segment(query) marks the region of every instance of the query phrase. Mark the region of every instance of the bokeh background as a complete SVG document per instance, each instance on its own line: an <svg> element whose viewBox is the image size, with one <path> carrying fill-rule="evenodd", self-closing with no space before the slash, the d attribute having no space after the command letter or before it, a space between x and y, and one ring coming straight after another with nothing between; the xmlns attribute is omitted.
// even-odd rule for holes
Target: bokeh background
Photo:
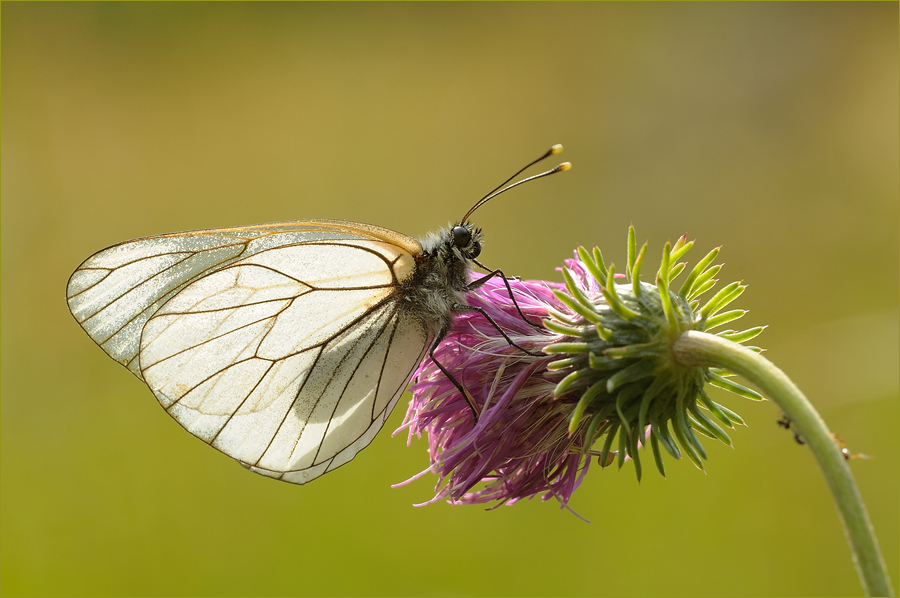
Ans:
<svg viewBox="0 0 900 598"><path fill-rule="evenodd" d="M95 346L68 314L63 294L68 276L91 253L125 239L174 231L313 217L355 219L418 235L459 217L485 192L554 143L563 143L574 170L521 188L481 208L474 221L486 230L485 262L522 277L558 279L555 269L578 244L597 245L616 263L624 261L627 226L633 224L654 255L683 232L698 240L693 259L723 244L724 280L745 280L746 325L771 325L758 341L807 394L850 449L876 458L851 462L897 588L898 568L898 7L896 3L455 4L4 3L2 7L2 489L0 497L0 589L4 595L666 595L670 596L857 595L861 592L831 497L811 455L776 424L776 407L717 395L750 423L733 434L736 450L709 442L707 475L685 461L667 464L668 480L650 472L639 485L630 467L592 470L570 505L593 525L538 499L487 512L478 507L410 506L433 496L431 478L391 489L427 466L426 443L389 435L403 417L399 407L383 433L354 463L302 488L255 476L183 431L161 410L148 390Z"/></svg>

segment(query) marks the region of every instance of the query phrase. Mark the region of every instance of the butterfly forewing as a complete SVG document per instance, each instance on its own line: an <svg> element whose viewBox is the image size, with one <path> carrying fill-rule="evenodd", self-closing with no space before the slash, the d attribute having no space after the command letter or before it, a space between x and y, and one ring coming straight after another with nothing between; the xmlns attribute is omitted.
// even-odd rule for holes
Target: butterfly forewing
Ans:
<svg viewBox="0 0 900 598"><path fill-rule="evenodd" d="M301 484L346 462L371 441L388 416L430 341L420 322L399 308L395 292L398 284L412 273L419 246L415 240L386 229L341 221L300 221L253 227L192 232L137 240L109 248L88 259L71 277L67 295L72 314L102 348L147 383L167 412L190 432L256 472Z"/></svg>
<svg viewBox="0 0 900 598"><path fill-rule="evenodd" d="M87 259L70 278L67 289L67 301L75 319L101 348L140 378L140 366L137 360L141 332L146 321L167 300L189 283L226 265L268 249L306 242L337 240L373 240L395 245L404 256L395 266L399 276L412 268L410 255L421 251L421 246L414 239L387 229L359 223L333 220L304 220L243 227L194 231L138 239L116 245L101 251Z"/></svg>

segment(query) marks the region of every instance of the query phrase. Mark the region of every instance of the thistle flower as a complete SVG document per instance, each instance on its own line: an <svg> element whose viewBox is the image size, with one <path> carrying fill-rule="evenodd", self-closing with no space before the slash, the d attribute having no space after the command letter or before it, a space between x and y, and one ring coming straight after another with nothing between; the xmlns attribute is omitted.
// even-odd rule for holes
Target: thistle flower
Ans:
<svg viewBox="0 0 900 598"><path fill-rule="evenodd" d="M522 320L503 281L491 279L466 297L469 303L481 307L523 351L515 347L477 312L459 314L450 333L434 354L471 396L479 416L475 423L469 403L429 358L419 366L403 428L412 436L428 435L431 466L413 479L432 471L439 476L435 497L424 505L443 500L456 504L498 501L497 506L540 495L546 500L554 496L564 507L584 478L595 455L603 467L617 460L620 468L629 458L641 479L640 449L649 443L659 472L665 475L661 447L677 460L683 452L701 470L707 455L697 435L732 443L723 428L744 423L737 414L712 400L704 390L707 383L749 399L761 399L761 395L729 379L732 371L753 382L775 403L817 459L833 495L866 595L891 595L892 588L873 528L848 465L847 451L799 389L779 368L759 355L760 348L740 345L761 333L764 327L707 333L746 314L742 309L722 310L746 288L738 283L728 284L701 306L700 297L712 289L722 265L712 265L719 248L708 253L688 274L676 293L670 285L686 268L679 260L693 245L683 237L665 246L654 284L640 282L647 244L637 251L633 227L629 230L625 275L605 263L599 250L578 249L562 270L566 284L508 279L512 294L527 318L544 320L540 330Z"/></svg>
<svg viewBox="0 0 900 598"><path fill-rule="evenodd" d="M736 282L727 286L701 308L697 298L712 288L720 266L710 266L719 251L714 249L690 273L677 294L668 287L686 265L677 261L693 246L682 237L672 246L666 245L655 285L639 282L647 245L636 253L633 228L629 230L628 263L624 277L607 268L598 249L591 254L581 247L562 270L566 284L509 279L518 306L531 321L543 320L544 330L536 329L521 318L502 279L492 279L468 295L468 303L482 307L518 346L547 356L531 356L513 346L481 315L472 311L458 316L450 333L434 355L471 394L479 414L477 424L466 399L431 360L425 360L416 373L412 399L403 426L411 436L427 433L431 465L427 470L439 475L435 497L426 504L445 499L454 504L493 502L508 504L537 495L558 500L565 506L587 472L593 455L602 467L632 459L639 480L642 472L638 449L649 440L658 470L665 475L660 444L676 459L684 452L700 469L706 454L697 434L731 443L728 436L714 418L726 427L744 423L738 415L710 399L703 388L707 382L745 397L759 399L761 395L727 379L728 373L710 368L681 366L672 358L671 345L684 330L707 330L742 317L744 310L720 311L745 289ZM742 343L763 331L761 326L738 333L729 330L718 335Z"/></svg>
<svg viewBox="0 0 900 598"><path fill-rule="evenodd" d="M445 499L454 504L500 501L508 504L539 494L566 502L588 470L583 458L582 438L568 434L568 420L573 404L553 397L553 390L563 376L546 368L552 357L529 355L510 345L495 327L474 311L458 315L451 331L435 353L438 359L470 393L479 413L476 425L468 402L429 358L422 363L414 376L413 397L401 429L408 428L409 436L427 434L432 465L415 479L430 471L440 476L436 496L425 505ZM559 334L535 328L520 316L502 279L493 278L467 296L469 304L483 308L517 345L535 353L561 338ZM539 323L555 308L565 308L553 292L564 287L560 284L510 279L509 283L521 312L532 322Z"/></svg>

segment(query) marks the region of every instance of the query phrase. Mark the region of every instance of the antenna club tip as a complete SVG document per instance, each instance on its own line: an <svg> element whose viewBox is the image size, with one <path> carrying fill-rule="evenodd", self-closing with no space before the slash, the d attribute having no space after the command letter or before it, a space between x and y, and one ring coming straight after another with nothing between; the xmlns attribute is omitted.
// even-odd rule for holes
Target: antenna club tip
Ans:
<svg viewBox="0 0 900 598"><path fill-rule="evenodd" d="M550 148L549 153L551 155L557 154L563 151L563 146L560 144L555 144Z"/></svg>
<svg viewBox="0 0 900 598"><path fill-rule="evenodd" d="M566 171L572 168L572 164L568 162L565 162L560 164L556 167L557 172L558 171Z"/></svg>

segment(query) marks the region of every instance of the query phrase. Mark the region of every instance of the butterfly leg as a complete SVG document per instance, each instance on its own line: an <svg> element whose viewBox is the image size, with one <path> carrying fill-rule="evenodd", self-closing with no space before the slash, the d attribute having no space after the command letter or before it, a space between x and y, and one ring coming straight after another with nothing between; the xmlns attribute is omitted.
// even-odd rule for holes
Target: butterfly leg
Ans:
<svg viewBox="0 0 900 598"><path fill-rule="evenodd" d="M443 340L450 328L443 328L438 334L429 352L429 356L433 362L440 370L454 385L467 402L472 412L475 425L478 421L478 411L474 399L471 395L438 360L435 355L435 351Z"/></svg>
<svg viewBox="0 0 900 598"><path fill-rule="evenodd" d="M472 260L480 266L490 272L483 277L470 283L465 290L472 290L481 286L494 276L499 275L503 281L506 287L510 297L516 309L522 320L539 330L543 330L543 325L536 324L527 319L516 301L512 290L506 277L501 270L491 270L486 267L476 260Z"/></svg>
<svg viewBox="0 0 900 598"><path fill-rule="evenodd" d="M507 342L510 345L520 350L529 355L537 357L546 357L546 354L542 353L536 353L528 350L515 343L506 333L491 317L483 308L464 304L456 304L452 307L454 311L474 311L481 314L503 337Z"/></svg>

